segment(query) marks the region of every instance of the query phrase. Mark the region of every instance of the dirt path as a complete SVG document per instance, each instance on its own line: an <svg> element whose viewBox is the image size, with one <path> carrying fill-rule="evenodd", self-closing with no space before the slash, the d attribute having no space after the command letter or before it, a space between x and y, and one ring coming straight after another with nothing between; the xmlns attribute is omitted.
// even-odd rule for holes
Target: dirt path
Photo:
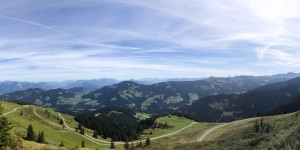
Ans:
<svg viewBox="0 0 300 150"><path fill-rule="evenodd" d="M192 122L191 124L187 126L182 128L179 130L172 133L167 134L156 137L151 138L151 140L154 140L169 136L176 134L187 128L191 127L192 125L196 123L197 122ZM91 139L101 142L105 143L109 143L110 145L110 142L105 141L97 139L96 139L88 135L84 135ZM140 142L144 142L147 140L138 140L140 141L136 141L130 142L135 144ZM74 129L70 127L66 124L65 125L67 129L68 128L70 130L71 130L75 132L75 129ZM125 142L114 142L115 145L125 144ZM65 124L65 122L63 117L62 117L60 113L59 112L59 116L64 122Z"/></svg>
<svg viewBox="0 0 300 150"><path fill-rule="evenodd" d="M110 142L105 141L98 139L96 139L88 135L87 134L83 135L77 132L76 131L76 130L70 127L66 124L64 119L59 112L59 117L63 120L65 127L66 130L73 132L79 135L96 144L101 145L110 145ZM156 137L151 138L151 140L154 140L169 136L176 134L187 128L191 127L192 125L196 123L197 122L192 122L191 124L176 131L172 133L167 134ZM54 123L45 119L39 115L36 111L36 109L33 105L33 111L36 116L42 120L54 126L62 128L62 125ZM17 111L19 109L24 108L29 106L27 105L24 106L15 108L13 110L2 114L1 116L4 116ZM125 142L114 142L115 145L125 144ZM144 142L147 140L141 140L137 141L131 142L135 144L139 142ZM200 139L202 137L201 135ZM209 134L208 132L207 134ZM99 143L100 142L102 143Z"/></svg>
<svg viewBox="0 0 300 150"><path fill-rule="evenodd" d="M13 110L2 114L1 116L4 116L17 111L18 109L28 107L28 105L25 105L25 106L14 108Z"/></svg>
<svg viewBox="0 0 300 150"><path fill-rule="evenodd" d="M93 139L92 139L88 136L87 135L83 135L75 131L76 130L71 128L67 126L66 125L65 123L66 130L70 131L79 135L96 144L101 145L108 145L110 144L106 144L100 143L98 142ZM33 106L34 110L34 114L41 119L46 122L52 125L62 128L62 125L54 123L45 119L39 115L36 111L36 108L34 107ZM60 116L63 120L65 122L63 118Z"/></svg>
<svg viewBox="0 0 300 150"><path fill-rule="evenodd" d="M205 131L197 141L197 142L201 142L211 133L215 130L223 127L229 124L230 123L226 123L224 124L218 125L211 128Z"/></svg>

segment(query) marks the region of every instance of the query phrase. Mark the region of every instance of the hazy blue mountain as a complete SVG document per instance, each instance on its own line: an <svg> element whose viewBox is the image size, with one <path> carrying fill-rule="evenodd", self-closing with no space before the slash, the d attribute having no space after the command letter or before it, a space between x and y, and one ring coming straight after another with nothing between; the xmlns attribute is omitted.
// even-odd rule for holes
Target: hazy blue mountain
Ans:
<svg viewBox="0 0 300 150"><path fill-rule="evenodd" d="M144 79L136 80L131 80L131 81L141 84L149 85L163 82L172 81L196 81L201 80L206 78L142 78Z"/></svg>
<svg viewBox="0 0 300 150"><path fill-rule="evenodd" d="M24 90L32 88L36 88L47 89L52 87L47 83L45 82L38 83L24 82L8 81L3 81L5 82L0 82L0 94L9 93L11 92Z"/></svg>
<svg viewBox="0 0 300 150"><path fill-rule="evenodd" d="M69 81L59 82L49 82L48 84L52 86L54 88L62 88L67 89L75 87L82 87L86 89L96 89L101 88L108 85L112 85L121 82L115 79L105 78L99 78L101 79L84 80Z"/></svg>
<svg viewBox="0 0 300 150"><path fill-rule="evenodd" d="M44 90L51 89L55 89L60 88L67 89L77 87L82 87L86 89L96 89L101 88L108 85L112 85L117 83L120 82L114 79L102 78L101 79L83 80L72 81L56 82L40 82L36 83L30 82L26 82L8 81L0 82L0 95L3 94L12 92L25 90L33 88L46 89Z"/></svg>

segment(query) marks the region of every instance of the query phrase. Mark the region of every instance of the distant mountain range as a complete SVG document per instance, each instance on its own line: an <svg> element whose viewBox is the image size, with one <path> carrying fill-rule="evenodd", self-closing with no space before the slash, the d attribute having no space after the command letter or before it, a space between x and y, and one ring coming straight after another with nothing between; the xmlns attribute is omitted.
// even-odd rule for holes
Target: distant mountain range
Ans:
<svg viewBox="0 0 300 150"><path fill-rule="evenodd" d="M68 110L75 112L83 110L94 110L100 108L113 106L114 107L126 107L133 110L154 113L168 113L176 111L187 113L200 120L209 121L222 121L233 120L250 116L258 112L267 112L263 110L268 108L268 110L283 103L282 99L278 96L284 95L279 92L265 94L266 91L274 90L272 84L273 82L275 87L286 83L282 81L293 82L295 81L286 81L299 74L291 73L285 75L263 76L241 76L220 78L212 77L195 81L172 81L157 83L149 85L145 85L130 81L125 81L112 85L105 86L104 85L113 83L118 81L111 79L85 80L73 82L69 81L59 85L64 87L81 86L80 88L58 89L47 89L47 85L54 87L55 84L40 84L41 88L35 88L8 93L0 95L1 99L22 101L32 103L40 106L44 106L61 109ZM298 95L296 91L289 91L290 96L285 99ZM274 99L262 100L262 96L271 97L279 97ZM267 106L260 104L259 100L271 103ZM104 86L94 90L97 86ZM260 98L260 93L263 93Z"/></svg>
<svg viewBox="0 0 300 150"><path fill-rule="evenodd" d="M61 88L66 89L77 87L81 87L87 89L96 89L101 88L105 86L115 84L121 82L114 79L102 78L101 79L85 80L70 81L58 82L42 82L36 83L28 82L24 82L8 81L0 82L0 94L3 94L12 92L25 90L30 89L37 88L45 90Z"/></svg>
<svg viewBox="0 0 300 150"><path fill-rule="evenodd" d="M3 94L12 92L25 90L33 88L38 88L46 90L53 89L61 88L64 89L68 89L76 87L81 87L86 89L93 90L99 89L105 86L107 86L119 83L122 81L110 78L99 78L101 79L83 80L70 81L56 82L26 82L8 81L4 81L0 82L0 95ZM129 80L140 84L149 85L163 82L172 81L196 81L208 79L209 78L155 78L142 78L144 79L136 80ZM286 74L280 74L268 76L260 76L269 80L280 81L288 80L300 76L300 73L288 73Z"/></svg>
<svg viewBox="0 0 300 150"><path fill-rule="evenodd" d="M87 89L93 90L101 88L105 86L116 84L120 82L119 80L107 78L99 78L101 79L83 80L78 80L74 81L70 80L71 81L55 82L40 82L36 83L32 82L24 82L10 81L6 81L0 82L0 94L3 94L12 92L25 90L33 88L38 88L46 90L59 88L68 89L76 87L81 87ZM133 81L140 84L144 84L148 85L167 81L194 81L199 80L204 78L176 78L170 79L164 78L166 79L145 78L147 79L135 80L131 80Z"/></svg>
<svg viewBox="0 0 300 150"><path fill-rule="evenodd" d="M277 78L262 77L244 76L236 76L238 77L218 78L213 77L202 80L196 81L175 81L165 82L149 85L144 85L140 84L130 81L125 81L111 86L107 86L87 94L82 97L88 99L96 100L102 107L109 106L115 106L117 107L126 106L132 109L153 112L167 112L175 110L183 106L192 104L192 102L202 98L206 96L212 95L227 94L236 94L243 93L258 87L268 84L276 82L284 81L287 79Z"/></svg>

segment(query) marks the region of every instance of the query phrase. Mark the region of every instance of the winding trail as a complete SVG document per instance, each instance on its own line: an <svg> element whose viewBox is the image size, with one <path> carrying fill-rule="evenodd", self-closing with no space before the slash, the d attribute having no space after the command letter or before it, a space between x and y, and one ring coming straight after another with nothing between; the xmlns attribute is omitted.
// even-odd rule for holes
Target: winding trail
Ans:
<svg viewBox="0 0 300 150"><path fill-rule="evenodd" d="M192 122L191 124L175 132L168 134L167 134L160 136L152 138L151 139L151 140L156 139L157 139L169 136L176 134L187 128L191 127L192 125L196 123L197 122Z"/></svg>
<svg viewBox="0 0 300 150"><path fill-rule="evenodd" d="M196 123L197 122L192 122L191 124L187 126L182 128L179 130L172 133L167 134L151 138L151 140L154 140L169 136L176 134L187 128L191 127L192 125ZM70 127L66 124L65 123L65 121L63 117L62 117L60 113L59 112L59 117L62 119L66 127L67 128L75 132L75 129L74 129ZM105 143L109 143L110 145L110 142L105 141L97 139L94 138L86 134L84 135L88 137L91 139L101 142ZM140 140L136 141L130 142L135 144L139 142L144 142L147 140ZM125 144L125 142L114 142L115 145Z"/></svg>
<svg viewBox="0 0 300 150"><path fill-rule="evenodd" d="M215 130L221 128L230 124L231 123L227 123L219 125L218 125L211 128L205 131L197 141L197 142L201 142L211 133Z"/></svg>
<svg viewBox="0 0 300 150"><path fill-rule="evenodd" d="M83 135L77 132L76 131L75 129L70 127L65 123L65 119L62 117L60 113L58 113L60 118L63 120L65 127L66 130L73 132L79 135L96 144L101 145L110 145L111 142L105 141L98 139L91 137L93 136L87 135L88 134ZM167 134L151 138L151 140L161 139L159 138L161 138L170 136L178 133L185 129L190 127L197 122L192 122L191 124L187 126L180 129L179 130L172 133ZM52 122L45 119L39 115L36 111L36 107L32 106L30 107L33 107L33 111L36 116L47 123L57 127L62 128L62 125L55 123ZM11 111L4 113L1 115L0 116L4 116L17 111L19 109L28 107L30 105L26 105L24 106L15 108ZM130 142L135 144L139 142L144 142L147 140L140 140L136 141ZM115 145L118 145L125 144L125 142L114 142Z"/></svg>
<svg viewBox="0 0 300 150"><path fill-rule="evenodd" d="M2 114L1 116L0 114L0 117L5 116L9 114L17 111L18 109L28 107L28 105L24 105L24 106L14 108L13 110Z"/></svg>
<svg viewBox="0 0 300 150"><path fill-rule="evenodd" d="M81 133L76 132L76 130L71 128L64 123L65 126L67 130L77 134L96 144L101 145L109 145L108 143L109 143L111 142L107 142L107 144L106 144L100 143L96 141L92 138L91 138L85 134L86 135L79 134ZM36 108L33 106L32 106L34 109L34 114L41 119L46 122L52 125L62 128L62 125L57 124L47 120L42 117L36 112ZM65 122L64 119L60 116L60 112L59 115L64 122Z"/></svg>

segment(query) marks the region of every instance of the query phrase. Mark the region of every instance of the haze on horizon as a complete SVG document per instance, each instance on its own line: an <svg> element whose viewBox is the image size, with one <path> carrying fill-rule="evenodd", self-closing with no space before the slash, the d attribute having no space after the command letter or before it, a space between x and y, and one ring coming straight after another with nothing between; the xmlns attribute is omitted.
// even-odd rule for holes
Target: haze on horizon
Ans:
<svg viewBox="0 0 300 150"><path fill-rule="evenodd" d="M262 0L258 1L250 0L230 0L226 1L216 0L154 0L150 1L126 0L49 0L45 1L35 0L2 0L0 7L0 80L37 81L57 81L83 79L114 78L121 80L147 78L196 78L214 76L261 75L294 72L299 72L300 64L300 55L299 51L300 43L300 0Z"/></svg>

